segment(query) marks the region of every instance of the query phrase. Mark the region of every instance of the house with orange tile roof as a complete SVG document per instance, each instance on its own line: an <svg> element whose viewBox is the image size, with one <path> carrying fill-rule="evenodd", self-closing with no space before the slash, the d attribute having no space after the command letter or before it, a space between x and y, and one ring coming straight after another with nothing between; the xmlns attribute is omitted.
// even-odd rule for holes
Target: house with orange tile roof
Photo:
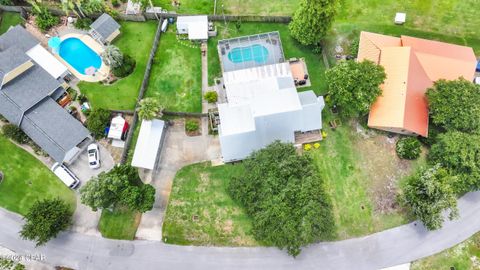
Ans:
<svg viewBox="0 0 480 270"><path fill-rule="evenodd" d="M382 94L371 107L368 122L369 127L396 133L408 135L420 135L424 137L428 137L428 106L425 96L425 92L438 79L454 80L462 77L468 80L473 80L476 66L476 58L472 48L441 42L405 36L395 37L361 31L357 61L370 60L384 67L387 77L382 86Z"/></svg>

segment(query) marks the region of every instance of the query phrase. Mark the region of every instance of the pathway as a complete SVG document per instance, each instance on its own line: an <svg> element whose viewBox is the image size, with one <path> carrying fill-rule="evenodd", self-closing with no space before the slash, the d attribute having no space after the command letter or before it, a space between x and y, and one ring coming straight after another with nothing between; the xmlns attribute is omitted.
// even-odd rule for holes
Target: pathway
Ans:
<svg viewBox="0 0 480 270"><path fill-rule="evenodd" d="M0 213L0 245L21 254L41 254L45 256L46 261L54 265L68 266L77 269L243 269L259 269L264 270L275 269L377 269L413 261L436 253L461 242L480 230L480 192L474 192L466 195L459 200L460 219L453 221L447 221L442 229L432 232L426 231L424 227L413 223L364 237L336 242L314 244L306 248L296 260L275 248L232 248L179 246L167 245L157 241L116 241L70 232L63 233L43 247L35 248L33 243L22 240L17 236L22 224L22 217L2 209Z"/></svg>

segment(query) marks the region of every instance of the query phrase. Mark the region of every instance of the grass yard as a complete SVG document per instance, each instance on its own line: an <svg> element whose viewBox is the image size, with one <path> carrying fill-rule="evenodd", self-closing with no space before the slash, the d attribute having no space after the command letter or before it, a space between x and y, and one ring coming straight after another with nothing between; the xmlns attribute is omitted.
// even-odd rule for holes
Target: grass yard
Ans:
<svg viewBox="0 0 480 270"><path fill-rule="evenodd" d="M235 203L227 193L226 189L231 178L242 174L244 168L240 165L225 165L212 168L208 162L188 166L178 171L173 184L163 226L163 232L164 240L169 244L192 245L221 246L258 246L251 233L252 223L250 219L245 213L242 207Z"/></svg>
<svg viewBox="0 0 480 270"><path fill-rule="evenodd" d="M224 4L225 14L242 15L252 15L271 16L292 15L297 8L299 4L299 0L271 0L267 1L249 0L218 0L217 7L217 14L223 14L221 6Z"/></svg>
<svg viewBox="0 0 480 270"><path fill-rule="evenodd" d="M182 3L179 7L172 6L172 0L152 0L153 6L159 6L170 11L174 11L179 14L213 14L214 6L214 0L185 0L177 1Z"/></svg>
<svg viewBox="0 0 480 270"><path fill-rule="evenodd" d="M74 193L68 188L46 167L39 161L29 153L18 147L0 134L0 169L4 174L5 178L0 184L0 206L14 212L25 215L36 200L59 197L71 206L73 211L76 206L76 201Z"/></svg>
<svg viewBox="0 0 480 270"><path fill-rule="evenodd" d="M313 53L310 47L302 46L290 36L287 24L271 23L248 23L246 22L241 24L240 30L237 30L234 23L230 23L226 26L222 23L217 23L218 36L214 38L210 38L208 42L209 81L210 84L213 84L214 78L221 76L221 69L217 46L218 40L273 31L279 31L285 56L287 59L292 57L301 58L305 58L312 83L312 87L299 88L303 90L314 90L317 95L325 94L326 88L325 76L324 73L326 69L323 62L321 55Z"/></svg>
<svg viewBox="0 0 480 270"><path fill-rule="evenodd" d="M201 112L202 108L201 69L201 52L199 46L194 46L188 41L178 41L173 26L169 31L161 35L159 47L155 56L154 64L151 71L151 76L148 88L146 94L147 97L158 97L163 106L168 110L173 111L196 112Z"/></svg>
<svg viewBox="0 0 480 270"><path fill-rule="evenodd" d="M14 26L23 22L23 20L19 13L13 12L0 12L0 35L4 33L8 30L10 26Z"/></svg>
<svg viewBox="0 0 480 270"><path fill-rule="evenodd" d="M134 240L137 229L141 219L141 214L137 212L126 209L115 209L111 212L107 210L103 210L101 216L99 223L99 230L103 237L113 239L130 240Z"/></svg>
<svg viewBox="0 0 480 270"><path fill-rule="evenodd" d="M412 270L448 270L452 269L459 270L467 270L480 269L480 233L477 233L467 240L451 248L440 253L420 260L413 263L411 267Z"/></svg>
<svg viewBox="0 0 480 270"><path fill-rule="evenodd" d="M119 47L123 53L130 55L136 60L136 67L133 73L127 77L119 80L110 85L105 85L101 83L92 83L82 82L78 85L82 93L86 94L93 108L102 108L124 110L133 110L144 75L145 70L152 45L157 25L156 22L151 21L142 23L134 22L120 22L121 26L121 35L114 41L114 45Z"/></svg>

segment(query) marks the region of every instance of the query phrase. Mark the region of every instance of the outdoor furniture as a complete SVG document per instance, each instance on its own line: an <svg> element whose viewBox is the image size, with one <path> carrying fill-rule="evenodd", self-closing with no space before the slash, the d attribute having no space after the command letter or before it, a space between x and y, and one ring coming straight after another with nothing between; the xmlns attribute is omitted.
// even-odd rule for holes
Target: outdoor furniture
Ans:
<svg viewBox="0 0 480 270"><path fill-rule="evenodd" d="M305 73L304 78L306 81L309 77L309 75L307 74L306 75Z"/></svg>

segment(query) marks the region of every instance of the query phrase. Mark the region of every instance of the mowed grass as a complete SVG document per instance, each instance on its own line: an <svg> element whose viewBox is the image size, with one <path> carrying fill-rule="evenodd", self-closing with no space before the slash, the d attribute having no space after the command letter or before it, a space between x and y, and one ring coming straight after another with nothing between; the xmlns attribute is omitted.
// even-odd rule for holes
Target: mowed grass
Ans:
<svg viewBox="0 0 480 270"><path fill-rule="evenodd" d="M134 109L139 90L143 79L146 66L154 38L157 25L156 22L150 21L148 22L120 22L121 26L121 35L114 41L113 45L119 47L122 52L131 56L136 60L136 67L133 73L126 77L117 81L110 85L105 85L101 83L92 83L82 82L78 85L82 93L87 96L93 108L101 108L123 110L130 110Z"/></svg>
<svg viewBox="0 0 480 270"><path fill-rule="evenodd" d="M149 85L146 94L147 97L157 97L166 110L172 111L193 112L201 112L202 107L201 70L201 51L198 45L193 45L187 40L177 40L175 31L172 26L167 33L163 33L160 39L159 47L155 56L154 64L151 71L151 75Z"/></svg>
<svg viewBox="0 0 480 270"><path fill-rule="evenodd" d="M99 224L99 230L103 237L113 239L130 240L134 240L137 229L141 218L141 214L137 212L127 209L119 208L115 208L113 211L103 210L101 216Z"/></svg>
<svg viewBox="0 0 480 270"><path fill-rule="evenodd" d="M174 11L179 14L213 14L214 6L214 0L186 0L176 1L181 3L181 5L176 7L172 6L172 0L152 0L153 6L159 6L170 11Z"/></svg>
<svg viewBox="0 0 480 270"><path fill-rule="evenodd" d="M223 14L222 5L224 6L225 14L240 15L249 15L272 16L279 16L292 15L297 8L299 4L299 0L270 0L266 1L250 0L217 0L217 14Z"/></svg>
<svg viewBox="0 0 480 270"><path fill-rule="evenodd" d="M243 22L239 30L235 27L235 23L229 23L226 25L222 23L217 23L218 36L214 38L210 38L208 42L209 83L209 84L213 84L214 78L221 77L221 69L217 46L219 40L236 37L275 31L279 31L283 49L286 59L293 58L305 58L312 85L313 86L299 89L304 90L314 90L317 95L326 93L325 70L326 70L321 55L313 53L311 47L301 45L290 36L289 30L287 24L273 23Z"/></svg>
<svg viewBox="0 0 480 270"><path fill-rule="evenodd" d="M467 240L453 247L435 255L413 262L411 269L414 270L448 270L452 269L459 270L467 270L480 269L480 233L477 233Z"/></svg>
<svg viewBox="0 0 480 270"><path fill-rule="evenodd" d="M243 208L231 199L227 192L228 183L233 177L242 175L244 169L242 165L225 165L212 168L208 162L188 166L178 171L174 181L163 225L163 235L165 243L184 245L231 246L252 246L259 245L254 239L251 233L252 221L246 214Z"/></svg>
<svg viewBox="0 0 480 270"><path fill-rule="evenodd" d="M13 12L0 12L0 35L4 33L8 30L10 26L14 26L23 22L23 20L19 13Z"/></svg>
<svg viewBox="0 0 480 270"><path fill-rule="evenodd" d="M75 193L68 188L46 167L39 161L29 153L18 147L0 134L0 170L4 175L4 179L0 184L0 206L10 211L25 215L33 204L38 200L49 199L58 197L70 205L73 211L76 205Z"/></svg>

